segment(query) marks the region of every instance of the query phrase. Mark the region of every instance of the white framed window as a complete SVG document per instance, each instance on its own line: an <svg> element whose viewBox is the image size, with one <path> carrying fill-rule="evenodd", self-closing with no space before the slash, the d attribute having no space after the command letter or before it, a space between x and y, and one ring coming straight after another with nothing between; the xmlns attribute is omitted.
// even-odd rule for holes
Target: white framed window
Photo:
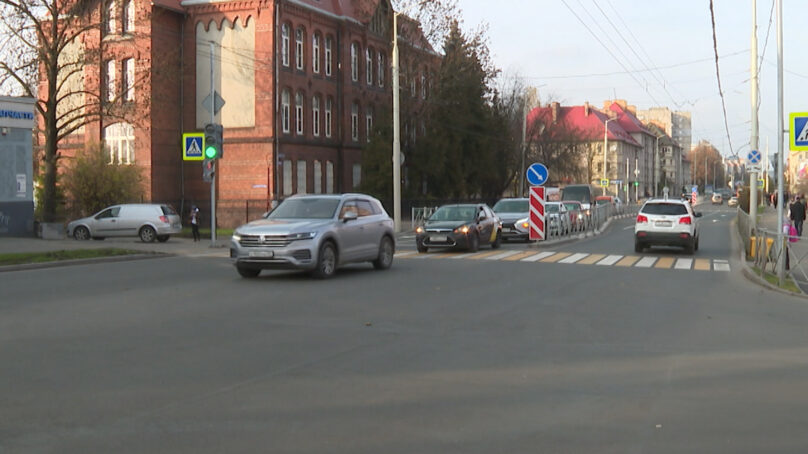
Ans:
<svg viewBox="0 0 808 454"><path fill-rule="evenodd" d="M299 71L304 69L304 33L302 28L298 28L295 32L295 46L296 67Z"/></svg>
<svg viewBox="0 0 808 454"><path fill-rule="evenodd" d="M283 90L281 98L281 116L282 130L285 134L290 132L290 95L288 90Z"/></svg>
<svg viewBox="0 0 808 454"><path fill-rule="evenodd" d="M351 137L352 141L358 141L359 135L359 128L358 124L359 114L359 106L357 102L354 102L351 107Z"/></svg>
<svg viewBox="0 0 808 454"><path fill-rule="evenodd" d="M366 110L366 141L370 143L371 139L373 126L373 108L369 106Z"/></svg>
<svg viewBox="0 0 808 454"><path fill-rule="evenodd" d="M320 34L314 34L312 38L312 70L315 74L320 72Z"/></svg>
<svg viewBox="0 0 808 454"><path fill-rule="evenodd" d="M334 176L333 161L326 161L326 191L329 195L334 193Z"/></svg>
<svg viewBox="0 0 808 454"><path fill-rule="evenodd" d="M282 62L283 66L289 66L290 62L289 57L290 33L288 24L281 24L281 54Z"/></svg>
<svg viewBox="0 0 808 454"><path fill-rule="evenodd" d="M325 50L324 54L325 60L325 72L326 76L331 76L332 72L332 53L333 41L331 37L326 37L325 44Z"/></svg>
<svg viewBox="0 0 808 454"><path fill-rule="evenodd" d="M283 169L283 195L293 195L292 166L292 160L284 160L282 165Z"/></svg>
<svg viewBox="0 0 808 454"><path fill-rule="evenodd" d="M426 99L427 97L427 89L426 76L422 71L421 76L421 95L422 99Z"/></svg>
<svg viewBox="0 0 808 454"><path fill-rule="evenodd" d="M320 137L320 97L315 95L312 99L312 132L315 137Z"/></svg>
<svg viewBox="0 0 808 454"><path fill-rule="evenodd" d="M134 152L134 126L128 123L121 122L112 124L104 128L104 144L109 154L109 165L118 164L128 165L134 163L135 159Z"/></svg>
<svg viewBox="0 0 808 454"><path fill-rule="evenodd" d="M304 160L297 160L297 194L307 194L307 183L306 179L307 173L307 162Z"/></svg>
<svg viewBox="0 0 808 454"><path fill-rule="evenodd" d="M322 166L320 160L315 160L313 164L313 192L316 194L322 194Z"/></svg>
<svg viewBox="0 0 808 454"><path fill-rule="evenodd" d="M123 61L123 77L122 86L124 90L124 100L128 102L134 101L135 89L134 85L135 77L135 61L132 57Z"/></svg>
<svg viewBox="0 0 808 454"><path fill-rule="evenodd" d="M109 34L114 34L116 31L116 20L117 16L116 11L116 0L110 0L107 5L106 14L106 32Z"/></svg>
<svg viewBox="0 0 808 454"><path fill-rule="evenodd" d="M384 86L386 69L385 60L385 53L379 52L377 57L378 65L378 70L377 79L379 88Z"/></svg>
<svg viewBox="0 0 808 454"><path fill-rule="evenodd" d="M116 96L116 65L114 60L108 60L106 63L106 68L105 72L106 76L106 92L107 90L106 97L107 101L113 101Z"/></svg>
<svg viewBox="0 0 808 454"><path fill-rule="evenodd" d="M295 99L295 110L296 132L297 135L302 135L304 132L303 128L304 126L303 116L304 108L304 97L302 93L298 92Z"/></svg>
<svg viewBox="0 0 808 454"><path fill-rule="evenodd" d="M330 138L332 134L332 113L333 101L331 97L327 97L325 103L325 136Z"/></svg>
<svg viewBox="0 0 808 454"><path fill-rule="evenodd" d="M366 50L366 81L367 85L373 85L373 53L372 49L368 48Z"/></svg>
<svg viewBox="0 0 808 454"><path fill-rule="evenodd" d="M359 189L361 184L361 164L357 163L353 164L352 171L352 180L353 188L355 189Z"/></svg>
<svg viewBox="0 0 808 454"><path fill-rule="evenodd" d="M125 0L122 10L123 15L122 19L122 23L123 33L131 33L134 31L135 23L135 9L134 0Z"/></svg>
<svg viewBox="0 0 808 454"><path fill-rule="evenodd" d="M358 44L354 43L351 43L350 50L351 79L354 83L358 81L358 75L359 71L358 64Z"/></svg>

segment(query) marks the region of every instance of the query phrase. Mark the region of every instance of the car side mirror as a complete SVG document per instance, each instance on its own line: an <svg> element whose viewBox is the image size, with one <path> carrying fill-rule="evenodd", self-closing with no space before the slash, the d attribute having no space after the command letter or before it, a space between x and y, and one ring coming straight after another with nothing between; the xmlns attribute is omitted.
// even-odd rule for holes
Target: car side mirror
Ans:
<svg viewBox="0 0 808 454"><path fill-rule="evenodd" d="M483 213L481 211L477 218L478 222L486 219L486 215Z"/></svg>
<svg viewBox="0 0 808 454"><path fill-rule="evenodd" d="M343 222L347 222L352 220L356 220L358 218L358 214L354 211L347 211L343 216L342 218Z"/></svg>
<svg viewBox="0 0 808 454"><path fill-rule="evenodd" d="M702 213L700 212L694 212L694 216L697 218L702 217Z"/></svg>

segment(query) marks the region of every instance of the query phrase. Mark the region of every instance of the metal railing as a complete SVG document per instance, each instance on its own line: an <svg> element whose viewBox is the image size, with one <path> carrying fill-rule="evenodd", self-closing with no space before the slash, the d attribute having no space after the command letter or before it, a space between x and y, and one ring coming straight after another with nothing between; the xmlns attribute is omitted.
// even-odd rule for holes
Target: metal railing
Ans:
<svg viewBox="0 0 808 454"><path fill-rule="evenodd" d="M742 235L746 232L747 236L743 237L745 247L746 257L751 257L754 267L761 278L765 277L766 273L778 275L778 264L782 257L785 262L786 275L804 292L808 289L808 247L801 246L800 242L805 240L798 236L778 232L763 228L756 228L753 232L748 223L749 216L739 209L738 216L738 227Z"/></svg>

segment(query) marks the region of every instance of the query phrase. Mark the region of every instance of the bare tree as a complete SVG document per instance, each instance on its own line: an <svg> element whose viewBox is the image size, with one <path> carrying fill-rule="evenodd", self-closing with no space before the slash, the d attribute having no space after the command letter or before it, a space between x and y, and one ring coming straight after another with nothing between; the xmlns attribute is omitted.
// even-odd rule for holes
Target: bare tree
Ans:
<svg viewBox="0 0 808 454"><path fill-rule="evenodd" d="M403 13L419 22L426 38L436 50L439 48L444 38L449 34L453 21L459 21L462 13L458 5L458 0L393 0L392 3L396 11Z"/></svg>

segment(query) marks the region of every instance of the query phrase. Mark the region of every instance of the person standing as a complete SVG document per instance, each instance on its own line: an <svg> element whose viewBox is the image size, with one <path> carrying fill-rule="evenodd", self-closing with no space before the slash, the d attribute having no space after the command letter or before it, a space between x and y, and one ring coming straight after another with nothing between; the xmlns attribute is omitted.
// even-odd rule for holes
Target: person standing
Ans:
<svg viewBox="0 0 808 454"><path fill-rule="evenodd" d="M191 211L190 218L194 242L200 241L199 225L199 207L193 207Z"/></svg>
<svg viewBox="0 0 808 454"><path fill-rule="evenodd" d="M803 223L806 217L806 209L799 196L798 195L795 199L794 203L791 204L790 209L790 219L792 220L798 236L801 236L802 234Z"/></svg>

